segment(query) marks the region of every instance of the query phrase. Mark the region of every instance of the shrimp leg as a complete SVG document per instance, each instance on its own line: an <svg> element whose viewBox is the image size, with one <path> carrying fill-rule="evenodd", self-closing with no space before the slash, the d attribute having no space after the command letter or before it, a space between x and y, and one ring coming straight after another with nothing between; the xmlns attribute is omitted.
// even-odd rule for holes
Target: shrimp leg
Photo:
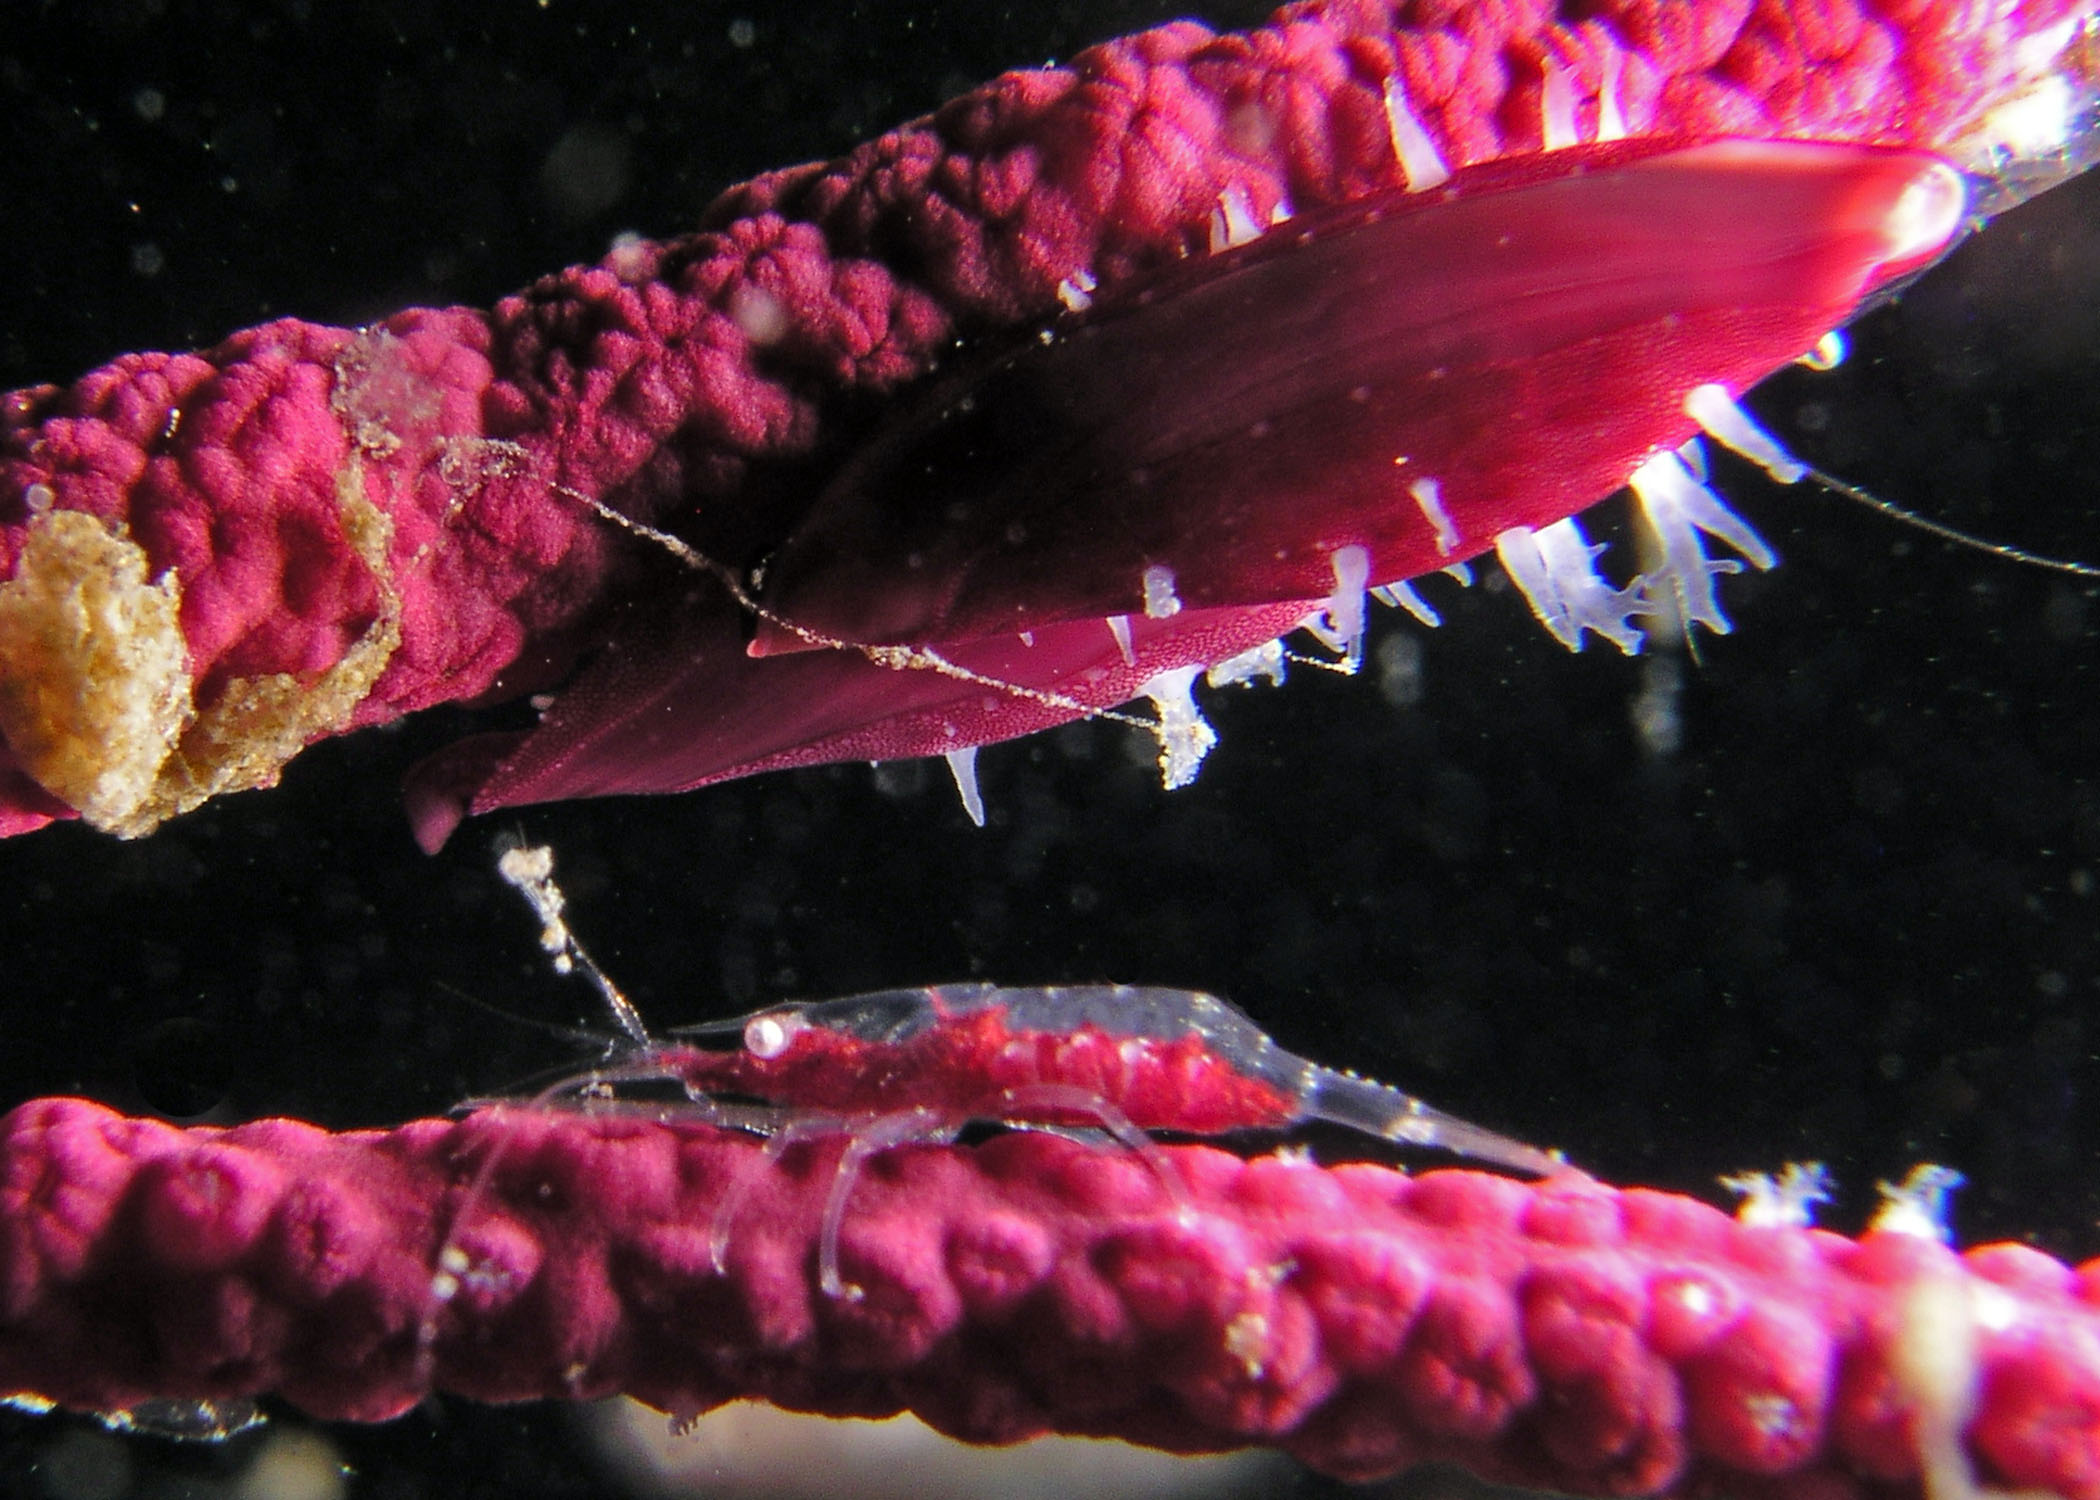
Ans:
<svg viewBox="0 0 2100 1500"><path fill-rule="evenodd" d="M855 1124L850 1141L841 1156L826 1200L820 1232L819 1278L822 1289L831 1299L857 1302L865 1295L860 1285L843 1282L839 1252L840 1233L847 1202L865 1163L872 1157L896 1147L915 1144L944 1145L956 1139L962 1124L936 1111L921 1107Z"/></svg>
<svg viewBox="0 0 2100 1500"><path fill-rule="evenodd" d="M1098 1122L1099 1129L1142 1161L1176 1204L1178 1214L1186 1221L1195 1211L1186 1183L1156 1141L1113 1104L1091 1089L1071 1084L1041 1083L1002 1089L996 1106L985 1111L984 1118L1006 1120L1029 1111L1058 1111L1089 1115Z"/></svg>

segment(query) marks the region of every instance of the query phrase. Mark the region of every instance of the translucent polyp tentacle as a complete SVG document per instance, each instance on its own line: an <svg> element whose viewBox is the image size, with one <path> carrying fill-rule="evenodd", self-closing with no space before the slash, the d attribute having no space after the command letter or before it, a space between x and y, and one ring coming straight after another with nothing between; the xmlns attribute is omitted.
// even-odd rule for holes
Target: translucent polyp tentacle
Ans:
<svg viewBox="0 0 2100 1500"><path fill-rule="evenodd" d="M1179 603L1202 610L1319 597L1331 590L1338 550L1368 549L1372 584L1407 578L1479 552L1512 526L1544 527L1613 492L1645 457L1693 435L1683 401L1703 383L1741 390L1809 348L1877 288L1940 253L1961 227L1965 189L1955 169L1921 152L1806 143L1724 142L1670 151L1648 143L1579 148L1462 171L1435 192L1392 192L1298 217L1252 243L1176 267L1154 281L1097 296L1091 306L940 383L845 468L767 566L763 599L776 618L854 642L954 641L1145 610L1147 578L1169 571ZM761 624L755 655L806 649L811 636Z"/></svg>

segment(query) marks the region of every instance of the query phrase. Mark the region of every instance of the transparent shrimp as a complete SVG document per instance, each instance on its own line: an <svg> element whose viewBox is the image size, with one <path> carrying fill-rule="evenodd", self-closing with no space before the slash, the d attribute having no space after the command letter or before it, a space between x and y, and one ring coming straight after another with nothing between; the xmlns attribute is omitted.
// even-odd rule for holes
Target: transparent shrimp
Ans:
<svg viewBox="0 0 2100 1500"><path fill-rule="evenodd" d="M772 1006L738 1019L675 1030L653 1049L653 1061L683 1078L689 1093L742 1093L782 1107L853 1115L912 1109L1026 1125L1086 1125L1071 1093L1041 1094L1044 1087L1086 1091L1140 1129L1205 1136L1240 1131L1281 1131L1330 1124L1401 1145L1430 1148L1526 1173L1548 1176L1566 1167L1563 1157L1457 1118L1389 1085L1317 1064L1282 1048L1239 1009L1212 994L1172 988L1105 985L1021 987L970 984L890 990L842 999ZM725 1051L691 1044L735 1039Z"/></svg>
<svg viewBox="0 0 2100 1500"><path fill-rule="evenodd" d="M598 990L619 1029L600 1064L545 1089L533 1103L664 1110L769 1137L750 1173L722 1193L711 1225L709 1250L717 1272L726 1269L733 1220L749 1191L793 1144L821 1136L849 1137L826 1198L819 1241L819 1285L832 1298L858 1298L840 1271L839 1233L855 1182L870 1158L903 1145L949 1143L972 1121L1113 1138L1142 1159L1185 1213L1187 1189L1152 1137L1153 1131L1202 1137L1331 1125L1400 1145L1435 1149L1520 1172L1546 1176L1565 1169L1564 1158L1457 1118L1393 1087L1315 1063L1280 1047L1245 1014L1216 995L1174 988L1107 985L1004 987L983 983L888 990L833 1000L779 1004L736 1018L651 1035L631 1002L584 951L567 926L550 850L513 846L503 851L498 870L527 900L542 923L541 941L561 972L581 972ZM468 1212L481 1197L497 1162L494 1150L480 1163L441 1246L419 1342L419 1360L428 1370L440 1315L470 1272L461 1242ZM687 1098L674 1105L626 1103L619 1087L647 1082L676 1084Z"/></svg>

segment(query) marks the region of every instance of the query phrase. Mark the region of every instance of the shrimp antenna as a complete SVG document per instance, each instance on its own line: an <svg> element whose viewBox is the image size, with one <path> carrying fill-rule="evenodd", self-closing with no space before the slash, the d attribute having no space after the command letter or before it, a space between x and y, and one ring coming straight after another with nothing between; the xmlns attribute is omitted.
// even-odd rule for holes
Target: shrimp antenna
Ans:
<svg viewBox="0 0 2100 1500"><path fill-rule="evenodd" d="M638 520L581 491L556 483L552 488L583 505L605 521L663 549L685 566L715 579L740 608L758 620L777 626L812 647L857 653L875 665L890 670L930 670L942 676L1089 719L1120 723L1145 730L1166 743L1172 727L1165 719L1153 720L1107 707L1098 707L1056 691L1036 688L975 671L940 654L928 645L875 645L836 637L805 627L763 604L752 590L758 586L675 535Z"/></svg>
<svg viewBox="0 0 2100 1500"><path fill-rule="evenodd" d="M550 955L557 973L581 972L601 994L621 1030L637 1048L648 1049L655 1044L634 1005L575 939L564 918L566 899L553 877L552 847L528 845L508 835L499 840L498 874L523 896L541 922L540 946Z"/></svg>
<svg viewBox="0 0 2100 1500"><path fill-rule="evenodd" d="M458 1001L518 1027L538 1031L577 1045L597 1047L610 1051L616 1049L621 1039L613 1037L601 1029L552 1021L511 1010L442 979L432 980L436 989Z"/></svg>
<svg viewBox="0 0 2100 1500"><path fill-rule="evenodd" d="M1995 542L1913 511L1811 465L1805 465L1805 476L1828 494L1854 502L1888 518L1957 545L2007 561L2082 578L2100 578L2100 566L2082 562L2051 557L2008 544Z"/></svg>

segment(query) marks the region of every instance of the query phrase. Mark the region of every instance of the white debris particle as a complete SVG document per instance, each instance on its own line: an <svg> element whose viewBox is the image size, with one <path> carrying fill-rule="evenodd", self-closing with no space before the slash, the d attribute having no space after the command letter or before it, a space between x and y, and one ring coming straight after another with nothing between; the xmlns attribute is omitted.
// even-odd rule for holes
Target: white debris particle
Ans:
<svg viewBox="0 0 2100 1500"><path fill-rule="evenodd" d="M542 950L553 956L553 965L558 972L567 973L571 966L570 954L573 939L564 917L565 897L552 878L553 859L551 847L517 845L503 850L498 861L498 874L523 895L542 924L540 943Z"/></svg>
<svg viewBox="0 0 2100 1500"><path fill-rule="evenodd" d="M1139 688L1139 694L1151 700L1158 712L1159 763L1165 788L1173 791L1191 783L1216 740L1215 732L1204 719L1193 697L1193 681L1202 668L1196 664L1168 670L1148 680Z"/></svg>
<svg viewBox="0 0 2100 1500"><path fill-rule="evenodd" d="M1287 652L1282 639L1272 639L1215 664L1206 673L1206 682L1215 688L1232 685L1252 686L1261 680L1272 686L1282 685L1286 675Z"/></svg>
<svg viewBox="0 0 2100 1500"><path fill-rule="evenodd" d="M1092 306L1092 294L1097 288L1097 280L1091 272L1083 269L1063 279L1057 287L1057 294L1062 305L1070 312L1084 312Z"/></svg>
<svg viewBox="0 0 2100 1500"><path fill-rule="evenodd" d="M1145 617L1153 619L1168 618L1180 612L1182 604L1175 592L1175 576L1171 568L1159 563L1145 568L1142 578Z"/></svg>
<svg viewBox="0 0 2100 1500"><path fill-rule="evenodd" d="M778 342L788 331L789 321L787 310L771 293L748 281L737 286L728 299L727 309L731 320L752 346L764 347Z"/></svg>

